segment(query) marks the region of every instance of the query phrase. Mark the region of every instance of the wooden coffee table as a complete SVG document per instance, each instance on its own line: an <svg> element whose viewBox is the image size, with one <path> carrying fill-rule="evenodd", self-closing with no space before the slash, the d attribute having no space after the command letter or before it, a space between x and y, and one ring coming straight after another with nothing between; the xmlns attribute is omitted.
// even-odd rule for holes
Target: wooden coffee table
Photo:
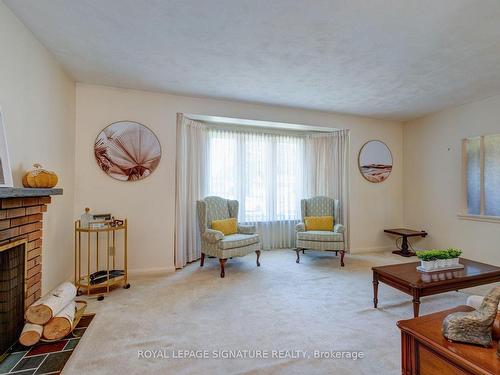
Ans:
<svg viewBox="0 0 500 375"><path fill-rule="evenodd" d="M413 304L414 316L417 317L419 313L420 298L424 296L428 296L442 293L496 282L500 282L500 267L460 258L460 263L464 265L463 269L455 270L437 271L429 273L423 273L416 270L418 262L406 263L375 267L372 268L373 274L374 308L377 308L378 302L378 284L381 282L391 286L413 297Z"/></svg>

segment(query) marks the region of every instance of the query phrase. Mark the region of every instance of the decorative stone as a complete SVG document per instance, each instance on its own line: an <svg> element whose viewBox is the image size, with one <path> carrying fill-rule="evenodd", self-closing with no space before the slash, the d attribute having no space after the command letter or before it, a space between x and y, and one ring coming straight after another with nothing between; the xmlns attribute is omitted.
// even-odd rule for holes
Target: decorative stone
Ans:
<svg viewBox="0 0 500 375"><path fill-rule="evenodd" d="M482 303L477 310L470 312L458 312L448 315L443 322L443 334L448 340L474 344L485 346L489 346L492 341L492 326L497 313L498 305L500 301L500 287L494 287L484 299Z"/></svg>

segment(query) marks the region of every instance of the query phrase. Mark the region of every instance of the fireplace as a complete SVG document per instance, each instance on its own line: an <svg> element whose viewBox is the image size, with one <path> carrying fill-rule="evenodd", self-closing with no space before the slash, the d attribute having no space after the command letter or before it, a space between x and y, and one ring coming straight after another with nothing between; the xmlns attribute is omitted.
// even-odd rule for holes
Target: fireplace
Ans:
<svg viewBox="0 0 500 375"><path fill-rule="evenodd" d="M25 309L40 298L42 290L42 243L43 213L47 211L47 206L51 201L51 195L59 195L63 193L62 189L52 189L10 188L0 187L0 362L2 362L2 355L8 347L16 342L23 327Z"/></svg>
<svg viewBox="0 0 500 375"><path fill-rule="evenodd" d="M17 340L22 330L24 323L25 300L26 286L26 262L27 240L19 240L2 246L0 246L0 357Z"/></svg>

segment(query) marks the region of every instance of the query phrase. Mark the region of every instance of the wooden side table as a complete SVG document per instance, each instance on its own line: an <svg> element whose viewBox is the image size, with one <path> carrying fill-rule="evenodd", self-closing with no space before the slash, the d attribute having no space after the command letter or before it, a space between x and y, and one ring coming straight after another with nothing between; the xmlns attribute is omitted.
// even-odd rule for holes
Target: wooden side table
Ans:
<svg viewBox="0 0 500 375"><path fill-rule="evenodd" d="M384 232L402 237L402 241L401 250L392 251L394 253L406 257L410 257L415 255L415 252L409 250L408 241L408 237L426 237L428 233L424 231L416 231L411 229L401 228L397 228L393 229L388 229L384 230Z"/></svg>
<svg viewBox="0 0 500 375"><path fill-rule="evenodd" d="M450 342L442 335L442 323L444 318L452 312L465 312L475 310L467 306L460 306L453 309L443 311L408 320L399 321L397 325L401 331L402 365L402 375L423 375L482 374L500 374L500 359L497 355L498 342L493 341L491 348L462 343Z"/></svg>

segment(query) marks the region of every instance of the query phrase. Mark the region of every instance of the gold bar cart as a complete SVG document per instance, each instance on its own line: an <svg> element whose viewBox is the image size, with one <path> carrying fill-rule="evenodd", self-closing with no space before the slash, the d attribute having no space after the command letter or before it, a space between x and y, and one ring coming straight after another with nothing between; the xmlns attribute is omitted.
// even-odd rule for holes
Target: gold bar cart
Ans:
<svg viewBox="0 0 500 375"><path fill-rule="evenodd" d="M98 294L98 301L104 300L104 295L109 293L111 289L121 285L125 289L131 288L128 282L127 250L128 252L128 228L127 219L124 219L122 225L113 226L106 222L104 227L95 228L87 227L81 227L80 220L75 221L75 283L79 295L86 294L88 296ZM123 254L123 258L118 257L117 246L118 242L122 242ZM99 275L101 282L95 283L94 275ZM122 263L123 269L116 270L116 265ZM82 265L87 268L83 270L84 274L82 276ZM118 237L122 237L122 241L118 241ZM105 268L101 269L104 262ZM105 252L102 253L103 247Z"/></svg>

